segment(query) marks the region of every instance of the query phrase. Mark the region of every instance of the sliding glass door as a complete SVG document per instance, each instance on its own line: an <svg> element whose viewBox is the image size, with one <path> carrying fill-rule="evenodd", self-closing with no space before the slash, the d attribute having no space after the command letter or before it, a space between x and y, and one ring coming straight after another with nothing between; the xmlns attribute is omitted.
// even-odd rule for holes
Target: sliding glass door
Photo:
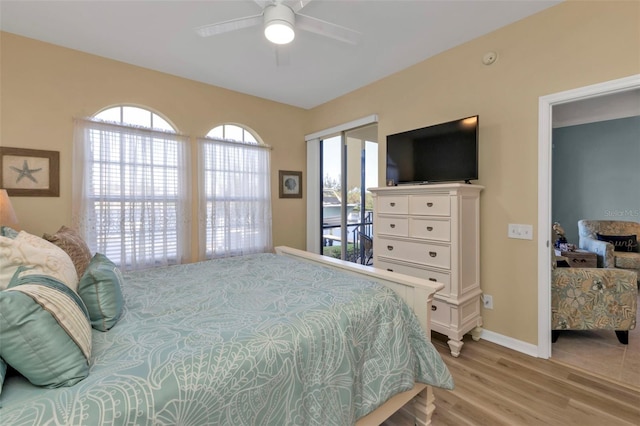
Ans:
<svg viewBox="0 0 640 426"><path fill-rule="evenodd" d="M377 123L355 129L344 131L339 134L322 139L320 143L321 155L320 175L322 184L322 203L320 215L322 254L364 264L372 264L372 197L366 188L378 186L378 160Z"/></svg>

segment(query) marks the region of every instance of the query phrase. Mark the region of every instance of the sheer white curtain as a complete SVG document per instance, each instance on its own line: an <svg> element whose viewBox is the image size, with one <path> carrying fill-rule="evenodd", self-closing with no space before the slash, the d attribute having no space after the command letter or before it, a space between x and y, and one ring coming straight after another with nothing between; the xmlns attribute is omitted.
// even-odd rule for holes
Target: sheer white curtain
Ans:
<svg viewBox="0 0 640 426"><path fill-rule="evenodd" d="M204 259L272 251L272 225L270 179L270 149L267 145L242 142L236 142L204 138L198 140L199 154L199 195L200 207L199 212L200 258Z"/></svg>
<svg viewBox="0 0 640 426"><path fill-rule="evenodd" d="M128 270L180 263L190 259L191 193L189 186L190 159L188 138L173 133L82 119L76 119L74 123L73 212L74 224L83 235L92 251L104 254L124 270Z"/></svg>

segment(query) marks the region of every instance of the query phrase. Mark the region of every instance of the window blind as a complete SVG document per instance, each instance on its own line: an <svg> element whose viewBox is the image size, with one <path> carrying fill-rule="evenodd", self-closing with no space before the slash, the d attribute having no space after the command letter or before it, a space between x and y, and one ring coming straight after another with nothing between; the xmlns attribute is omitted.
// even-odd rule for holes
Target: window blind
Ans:
<svg viewBox="0 0 640 426"><path fill-rule="evenodd" d="M201 240L200 249L200 259L222 257L269 251L272 249L270 171L270 149L262 144L202 138L198 140L199 152L199 198L200 202L199 223Z"/></svg>
<svg viewBox="0 0 640 426"><path fill-rule="evenodd" d="M92 251L102 253L125 270L180 263L189 258L190 244L190 191L188 186L189 176L189 146L187 138L173 133L89 120L77 119L75 123L74 148L74 222L84 236Z"/></svg>

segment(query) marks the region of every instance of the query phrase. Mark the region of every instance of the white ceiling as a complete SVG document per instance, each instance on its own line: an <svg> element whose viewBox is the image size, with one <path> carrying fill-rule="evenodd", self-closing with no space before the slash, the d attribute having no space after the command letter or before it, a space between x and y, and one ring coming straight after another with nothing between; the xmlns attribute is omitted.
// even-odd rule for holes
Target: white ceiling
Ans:
<svg viewBox="0 0 640 426"><path fill-rule="evenodd" d="M195 27L261 13L261 9L254 0L198 1L145 0L133 1L110 0L102 1L62 1L0 0L0 30L248 94L304 108L312 108L426 59L439 53L559 3L561 1L531 0L508 1L476 0L313 0L299 12L362 32L362 40L354 46L308 32L298 31L294 42L288 46L289 64L277 66L274 47L263 37L261 25L202 39L194 32Z"/></svg>

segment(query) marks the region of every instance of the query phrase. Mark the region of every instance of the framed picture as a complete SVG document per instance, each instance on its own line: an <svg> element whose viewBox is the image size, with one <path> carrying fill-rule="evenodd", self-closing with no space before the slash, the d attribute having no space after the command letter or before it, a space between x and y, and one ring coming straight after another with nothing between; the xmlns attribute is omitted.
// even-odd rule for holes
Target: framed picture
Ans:
<svg viewBox="0 0 640 426"><path fill-rule="evenodd" d="M6 189L9 196L36 196L59 197L59 152L7 147L0 147L0 188Z"/></svg>
<svg viewBox="0 0 640 426"><path fill-rule="evenodd" d="M284 171L280 170L279 173L279 198L302 198L302 172L296 171Z"/></svg>

